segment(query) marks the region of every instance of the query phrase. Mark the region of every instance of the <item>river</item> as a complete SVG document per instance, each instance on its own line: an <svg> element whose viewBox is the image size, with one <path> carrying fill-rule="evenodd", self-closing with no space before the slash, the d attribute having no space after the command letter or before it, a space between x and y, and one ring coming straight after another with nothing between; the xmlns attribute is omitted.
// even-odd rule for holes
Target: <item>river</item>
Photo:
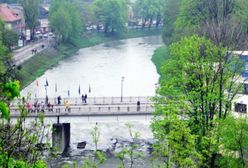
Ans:
<svg viewBox="0 0 248 168"><path fill-rule="evenodd" d="M121 86L123 83L123 96L155 96L155 84L158 82L159 76L154 65L151 60L154 50L162 45L162 39L158 36L151 37L146 37L115 41L86 48L80 49L76 55L59 62L59 65L47 71L35 81L22 90L21 94L25 96L31 93L31 96L44 97L46 93L44 85L48 82L47 93L49 98L56 96L68 97L68 89L71 97L78 96L79 85L81 93L86 93L90 96L104 96L108 97L121 95ZM56 163L60 163L76 161L80 161L86 155L85 151L94 149L90 134L91 131L97 122L101 132L101 136L99 142L99 149L106 151L113 144L112 140L117 138L120 142L117 144L122 145L131 141L128 130L125 124L129 123L133 124L133 130L140 133L139 142L140 147L139 150L144 150L144 153L148 153L147 149L151 143L153 137L150 127L151 116L125 116L121 118L111 117L88 118L80 117L69 117L61 118L61 122L71 122L71 147L68 156L60 158ZM105 168L116 168L119 160L109 157L107 163L100 167ZM150 167L149 159L144 158L135 166L141 168L146 168ZM82 141L87 141L86 150L80 150L76 148L77 143ZM52 123L56 122L56 118L47 118L46 123ZM117 152L123 148L117 147ZM122 84L122 77L125 78ZM61 167L57 165L56 167Z"/></svg>
<svg viewBox="0 0 248 168"><path fill-rule="evenodd" d="M67 97L69 92L69 96L72 97L78 96L79 85L80 87L80 92L90 94L90 96L104 96L108 97L115 96L121 96L121 91L122 77L124 77L123 86L123 96L153 96L155 93L155 83L158 83L159 76L154 65L151 60L152 55L155 49L162 45L162 41L160 36L153 36L147 37L115 41L86 48L80 49L75 56L69 57L69 58L59 62L59 65L46 71L45 74L40 77L20 92L25 96L30 92L32 97L36 95L39 97L45 97L45 85L47 80L48 84L47 91L48 97L60 96Z"/></svg>

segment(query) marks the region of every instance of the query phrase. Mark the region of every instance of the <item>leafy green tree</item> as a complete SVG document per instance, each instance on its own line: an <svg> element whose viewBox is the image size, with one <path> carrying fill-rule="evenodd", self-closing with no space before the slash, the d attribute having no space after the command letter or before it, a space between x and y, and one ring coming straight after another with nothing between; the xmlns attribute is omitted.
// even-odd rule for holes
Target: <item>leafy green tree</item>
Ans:
<svg viewBox="0 0 248 168"><path fill-rule="evenodd" d="M18 41L18 34L12 30L9 29L4 26L4 22L0 19L0 40L3 44L4 45L10 50L8 51L11 51L11 47L14 46L16 46Z"/></svg>
<svg viewBox="0 0 248 168"><path fill-rule="evenodd" d="M128 167L133 168L134 166L135 160L141 158L143 153L139 151L138 150L138 144L134 141L140 137L138 136L140 136L138 132L133 132L133 125L132 125L129 123L126 124L126 125L128 129L129 133L130 136L132 140L130 145L126 147L124 147L121 151L116 154L117 158L121 161L121 164L117 167L119 168L123 168ZM128 162L127 160L128 158Z"/></svg>
<svg viewBox="0 0 248 168"><path fill-rule="evenodd" d="M181 131L180 128L186 128L188 134L186 134L191 140L185 142L185 137L171 142L167 139L170 147L173 146L172 142L176 142L179 147L183 142L187 145L194 146L194 148L191 148L191 153L196 151L199 162L196 162L203 167L212 167L216 165L217 156L220 151L220 143L218 135L219 125L220 121L224 120L229 114L231 110L231 103L236 95L242 87L242 83L238 85L236 76L240 74L242 66L237 56L232 54L228 49L215 45L210 41L198 36L193 36L191 37L186 37L170 46L170 59L163 65L162 72L165 76L160 83L159 94L165 97L157 100L158 104L157 113L163 116L162 121L169 117L165 123L166 126L175 112L185 124L184 126L180 124L176 125L175 132L171 135L176 136ZM154 132L166 131L160 133L169 136L168 128L159 125L160 119L154 121ZM182 163L183 159L181 161L177 160L176 164L180 165ZM195 145L190 143L195 137ZM176 149L173 149L172 154L176 155ZM162 138L158 136L158 140L163 140ZM165 104L169 104L171 106L163 105ZM176 109L175 111L172 107Z"/></svg>
<svg viewBox="0 0 248 168"><path fill-rule="evenodd" d="M164 11L163 23L164 23L162 34L162 37L165 44L169 44L173 42L173 38L175 35L175 22L177 19L179 13L179 9L180 3L181 0L167 0L165 4Z"/></svg>
<svg viewBox="0 0 248 168"><path fill-rule="evenodd" d="M59 41L71 43L71 44L76 45L84 29L82 20L78 9L75 4L71 3L70 1L64 0L54 0L51 5L49 17L50 25L51 27L55 32Z"/></svg>
<svg viewBox="0 0 248 168"><path fill-rule="evenodd" d="M159 160L163 161L161 167L167 167L165 168L176 167L197 167L200 165L194 162L197 160L200 164L201 158L196 149L196 142L197 136L193 135L189 127L189 123L186 121L181 119L179 114L182 109L186 109L187 105L182 101L178 100L177 102L173 101L166 101L166 106L161 106L157 104L156 106L157 108L156 112L160 113L159 114L159 118L155 117L152 124L152 128L154 135L155 139L160 140L154 146L154 150L153 154L155 157L159 157ZM163 118L161 120L161 110ZM177 106L174 104L177 103Z"/></svg>
<svg viewBox="0 0 248 168"><path fill-rule="evenodd" d="M248 123L247 118L235 118L231 116L225 120L221 122L220 134L218 135L222 138L220 138L220 142L222 145L222 150L221 154L224 156L220 158L220 163L219 163L221 167L230 167L228 168L235 167L247 167L248 163L247 158L248 140Z"/></svg>
<svg viewBox="0 0 248 168"><path fill-rule="evenodd" d="M248 35L247 30L247 24L248 20L246 12L248 8L248 1L242 0L225 1L219 0L204 0L200 1L196 0L181 0L179 14L175 23L175 37L178 41L183 35L190 35L196 33L204 36L212 40L216 45L223 44L221 45L239 49L246 48L247 44Z"/></svg>
<svg viewBox="0 0 248 168"><path fill-rule="evenodd" d="M147 21L149 21L149 28L150 28L155 17L156 19L156 26L158 26L161 21L162 17L162 13L165 2L165 0L152 0L154 1L146 0L137 0L134 5L134 9L136 17L136 18L140 18L143 20L142 24L142 28L144 28Z"/></svg>
<svg viewBox="0 0 248 168"><path fill-rule="evenodd" d="M85 168L97 168L106 161L106 157L104 153L98 149L98 145L100 136L100 130L96 124L93 129L90 134L91 134L93 142L95 147L93 159L91 158L87 158L85 159L82 167Z"/></svg>
<svg viewBox="0 0 248 168"><path fill-rule="evenodd" d="M123 32L126 28L125 25L127 22L127 4L125 0L96 0L94 3L94 9L95 15L99 23L104 25L104 32L106 33L110 32L114 33L115 31L119 33Z"/></svg>
<svg viewBox="0 0 248 168"><path fill-rule="evenodd" d="M20 2L22 6L24 11L25 21L27 26L31 31L32 35L31 33L31 39L33 39L34 38L35 28L37 24L38 11L39 3L40 5L40 0L20 0Z"/></svg>
<svg viewBox="0 0 248 168"><path fill-rule="evenodd" d="M18 34L15 32L9 29L4 29L3 36L3 42L5 46L10 50L8 51L11 51L11 47L16 46L18 42Z"/></svg>

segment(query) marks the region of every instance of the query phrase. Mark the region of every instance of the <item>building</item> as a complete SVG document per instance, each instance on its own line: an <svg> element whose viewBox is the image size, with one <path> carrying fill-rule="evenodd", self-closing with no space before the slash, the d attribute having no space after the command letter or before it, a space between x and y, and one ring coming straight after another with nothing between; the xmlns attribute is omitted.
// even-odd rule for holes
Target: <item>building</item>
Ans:
<svg viewBox="0 0 248 168"><path fill-rule="evenodd" d="M248 51L235 51L234 53L239 55L241 60L244 62L244 69L242 73L242 77L244 78L248 78Z"/></svg>
<svg viewBox="0 0 248 168"><path fill-rule="evenodd" d="M21 33L24 26L23 24L23 20L21 19L23 19L19 11L11 8L6 4L1 4L0 7L0 18L4 21L5 25L5 27L14 31L18 33L19 34Z"/></svg>
<svg viewBox="0 0 248 168"><path fill-rule="evenodd" d="M45 33L49 32L50 30L48 17L49 15L49 9L50 5L46 4L43 4L39 6L39 10L37 11L39 11L38 20L39 24L36 28L36 32Z"/></svg>
<svg viewBox="0 0 248 168"><path fill-rule="evenodd" d="M235 113L235 115L247 115L248 97L248 51L234 51L234 54L237 54L241 60L243 64L243 70L241 74L240 80L237 81L244 84L243 92L242 94L238 94L236 99L234 100L233 105L233 110Z"/></svg>

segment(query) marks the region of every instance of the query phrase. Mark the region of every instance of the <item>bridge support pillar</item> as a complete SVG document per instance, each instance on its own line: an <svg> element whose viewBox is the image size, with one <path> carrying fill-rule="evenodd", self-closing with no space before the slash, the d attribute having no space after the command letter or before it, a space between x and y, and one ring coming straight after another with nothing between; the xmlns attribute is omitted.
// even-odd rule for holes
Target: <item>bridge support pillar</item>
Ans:
<svg viewBox="0 0 248 168"><path fill-rule="evenodd" d="M62 153L67 150L70 145L70 123L65 123L61 124L57 123L58 124L53 124L52 142L53 149L57 151L58 153Z"/></svg>

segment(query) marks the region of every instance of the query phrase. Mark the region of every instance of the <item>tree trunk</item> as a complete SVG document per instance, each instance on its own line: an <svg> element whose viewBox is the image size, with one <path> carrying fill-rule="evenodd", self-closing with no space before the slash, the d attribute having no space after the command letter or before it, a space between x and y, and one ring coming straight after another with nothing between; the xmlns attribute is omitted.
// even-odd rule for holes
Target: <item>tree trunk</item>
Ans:
<svg viewBox="0 0 248 168"><path fill-rule="evenodd" d="M146 17L145 19L142 23L142 31L144 29L147 19Z"/></svg>
<svg viewBox="0 0 248 168"><path fill-rule="evenodd" d="M159 14L157 16L156 23L156 27L157 29L161 21L161 18Z"/></svg>
<svg viewBox="0 0 248 168"><path fill-rule="evenodd" d="M104 29L104 33L107 34L109 25L108 23L105 23Z"/></svg>
<svg viewBox="0 0 248 168"><path fill-rule="evenodd" d="M153 18L150 18L149 27L150 30L153 20Z"/></svg>

